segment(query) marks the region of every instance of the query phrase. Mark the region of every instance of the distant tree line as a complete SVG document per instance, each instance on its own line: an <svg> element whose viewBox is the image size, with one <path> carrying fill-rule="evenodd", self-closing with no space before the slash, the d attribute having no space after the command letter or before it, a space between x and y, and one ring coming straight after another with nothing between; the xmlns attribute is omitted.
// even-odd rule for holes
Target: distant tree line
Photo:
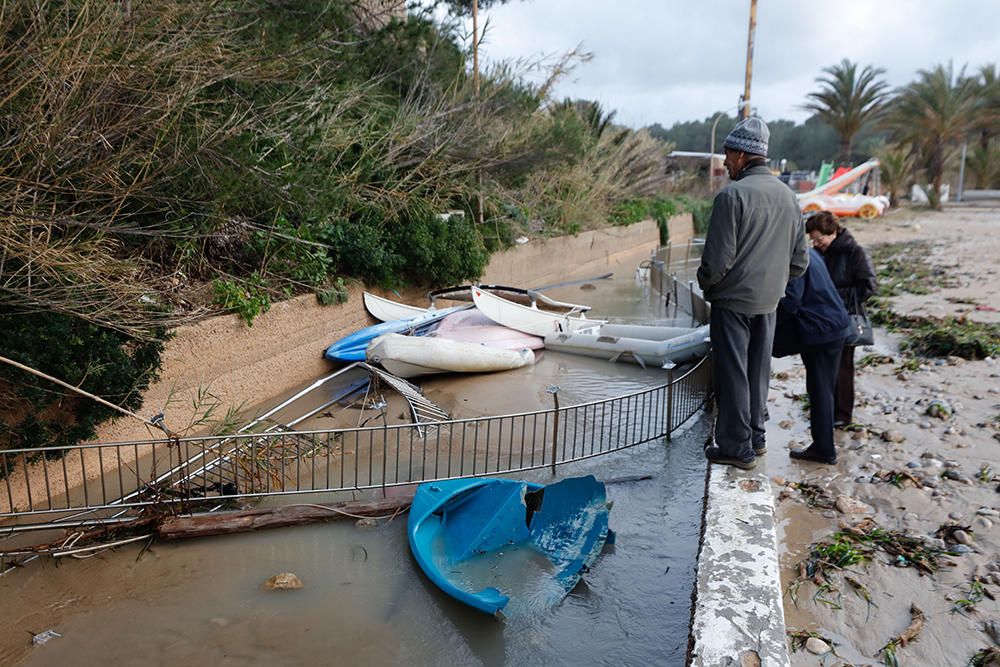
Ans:
<svg viewBox="0 0 1000 667"><path fill-rule="evenodd" d="M875 153L881 159L882 181L892 198L909 183L929 184L928 194L932 207L939 208L941 187L946 172L955 169L960 146L967 145L968 186L983 188L1000 187L1000 81L996 64L986 64L970 72L965 66L957 70L951 62L918 72L915 81L892 91L883 77L885 69L846 60L823 69L816 90L807 94L802 107L814 113L802 126L783 120L770 121L771 137L770 158L787 158L795 168L816 169L822 161L857 162ZM672 142L681 150L708 151L713 117L702 121L676 124L668 130L656 124L648 129L653 136ZM716 147L736 123L726 116L718 121Z"/></svg>
<svg viewBox="0 0 1000 667"><path fill-rule="evenodd" d="M771 135L769 154L775 160L788 159L788 169L815 170L825 161L837 161L839 139L836 131L815 114L802 124L787 119L767 120ZM711 143L711 128L715 117L709 117L701 121L691 121L675 124L667 130L657 123L647 128L651 135L674 145L677 150L709 152ZM856 140L849 156L849 162L855 163L869 158L879 150L886 140L886 132L867 126ZM724 115L719 121L716 129L715 150L720 153L725 136L733 129L738 119L734 116Z"/></svg>

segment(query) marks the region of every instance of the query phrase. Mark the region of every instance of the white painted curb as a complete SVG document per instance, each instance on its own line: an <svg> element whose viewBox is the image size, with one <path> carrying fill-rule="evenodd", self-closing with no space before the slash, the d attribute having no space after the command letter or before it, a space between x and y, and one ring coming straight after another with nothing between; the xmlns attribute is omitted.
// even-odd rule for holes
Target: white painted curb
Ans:
<svg viewBox="0 0 1000 667"><path fill-rule="evenodd" d="M697 667L781 667L789 665L778 563L773 500L769 481L765 472L743 471L729 466L709 464L703 537L699 555L695 607L691 632L692 650L688 664Z"/></svg>

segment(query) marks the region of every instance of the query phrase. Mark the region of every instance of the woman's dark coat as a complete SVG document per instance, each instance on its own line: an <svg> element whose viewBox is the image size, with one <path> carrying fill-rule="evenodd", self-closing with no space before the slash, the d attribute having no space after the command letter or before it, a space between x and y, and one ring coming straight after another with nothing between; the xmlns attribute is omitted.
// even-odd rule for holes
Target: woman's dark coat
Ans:
<svg viewBox="0 0 1000 667"><path fill-rule="evenodd" d="M871 261L866 252L857 242L847 229L842 229L828 247L822 254L829 275L849 312L854 313L854 299L861 304L874 294L877 288L876 275Z"/></svg>

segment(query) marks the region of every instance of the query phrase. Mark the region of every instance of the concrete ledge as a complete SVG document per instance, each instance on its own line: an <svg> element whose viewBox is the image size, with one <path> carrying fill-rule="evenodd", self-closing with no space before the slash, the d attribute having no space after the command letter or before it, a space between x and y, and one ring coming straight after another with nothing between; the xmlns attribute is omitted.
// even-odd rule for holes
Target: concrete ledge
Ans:
<svg viewBox="0 0 1000 667"><path fill-rule="evenodd" d="M776 667L789 665L779 575L773 501L769 480L765 472L742 471L732 467L709 464L706 505L702 542L699 554L694 615L691 633L692 647L689 664L698 667Z"/></svg>

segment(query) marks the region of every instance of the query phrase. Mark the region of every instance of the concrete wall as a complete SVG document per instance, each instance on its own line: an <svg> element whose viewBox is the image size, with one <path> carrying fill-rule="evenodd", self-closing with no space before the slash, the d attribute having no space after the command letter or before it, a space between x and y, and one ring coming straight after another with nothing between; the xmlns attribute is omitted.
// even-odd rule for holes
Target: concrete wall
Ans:
<svg viewBox="0 0 1000 667"><path fill-rule="evenodd" d="M685 213L668 219L668 239L675 244L685 242L694 237L694 231L693 218L690 213Z"/></svg>
<svg viewBox="0 0 1000 667"><path fill-rule="evenodd" d="M215 317L177 329L165 349L161 377L144 395L144 406L137 412L145 417L164 410L167 424L176 430L190 424L196 411L193 405L199 392L210 391L223 405L252 407L271 403L277 397L333 369L321 355L327 344L375 321L364 310L360 288L353 288L345 305L320 306L313 295L305 295L275 304L249 327L235 314ZM574 236L535 240L494 255L486 270L481 282L529 286L538 286L625 268L623 260L641 250L651 250L657 246L658 232L654 221L645 221L637 224L582 233ZM99 428L98 441L116 441L160 437L135 420L124 418ZM419 304L416 293L410 300Z"/></svg>

